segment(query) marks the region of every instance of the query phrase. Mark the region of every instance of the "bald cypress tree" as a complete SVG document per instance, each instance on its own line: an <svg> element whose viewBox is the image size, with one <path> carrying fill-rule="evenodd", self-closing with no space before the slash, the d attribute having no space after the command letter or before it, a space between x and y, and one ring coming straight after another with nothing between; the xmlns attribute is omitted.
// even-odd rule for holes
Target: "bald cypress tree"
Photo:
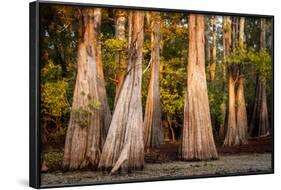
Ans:
<svg viewBox="0 0 281 190"><path fill-rule="evenodd" d="M205 68L204 28L204 16L200 15L190 14L188 20L188 30L189 44L187 84L187 92L185 100L184 115L184 125L183 130L181 151L183 160L206 160L219 158L215 146L212 129L209 104L207 86Z"/></svg>
<svg viewBox="0 0 281 190"><path fill-rule="evenodd" d="M150 27L151 29L151 72L147 98L145 114L144 119L144 137L145 147L150 148L154 148L159 147L160 144L164 143L164 137L162 125L161 114L160 91L159 83L160 75L160 52L159 54L160 46L160 12L154 12L150 13L150 17L151 23Z"/></svg>
<svg viewBox="0 0 281 190"><path fill-rule="evenodd" d="M99 164L99 168L106 170L111 170L111 174L120 170L126 172L132 170L142 169L144 164L144 150L143 127L141 93L142 69L142 57L143 39L144 13L141 11L132 11L130 16L133 22L129 22L130 33L128 55L128 60L126 74L114 112L109 130L102 152L101 158Z"/></svg>
<svg viewBox="0 0 281 190"><path fill-rule="evenodd" d="M83 8L80 10L79 23L77 56L77 75L70 118L65 143L63 164L63 168L72 170L87 167L97 168L108 125L111 117L107 103L103 75L100 51L100 44L98 38L101 19L101 9L91 9Z"/></svg>

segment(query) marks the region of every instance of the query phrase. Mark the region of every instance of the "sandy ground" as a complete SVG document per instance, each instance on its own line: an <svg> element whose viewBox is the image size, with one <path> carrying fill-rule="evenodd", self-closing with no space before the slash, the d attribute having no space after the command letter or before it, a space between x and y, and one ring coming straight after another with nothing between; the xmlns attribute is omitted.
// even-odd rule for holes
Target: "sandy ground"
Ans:
<svg viewBox="0 0 281 190"><path fill-rule="evenodd" d="M212 161L194 162L173 161L171 162L160 164L145 164L144 171L136 171L129 174L111 175L103 172L91 171L60 172L44 173L41 176L41 182L42 186L47 185L73 184L76 183L93 183L112 182L116 181L144 179L175 177L203 175L219 175L239 173L252 172L272 171L271 160L271 154L247 154L245 155L230 155L220 156L219 160Z"/></svg>

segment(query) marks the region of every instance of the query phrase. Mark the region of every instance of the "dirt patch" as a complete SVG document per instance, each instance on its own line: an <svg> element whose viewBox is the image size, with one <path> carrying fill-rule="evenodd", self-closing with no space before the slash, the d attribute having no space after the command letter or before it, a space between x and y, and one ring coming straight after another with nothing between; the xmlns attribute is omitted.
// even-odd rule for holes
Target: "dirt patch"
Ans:
<svg viewBox="0 0 281 190"><path fill-rule="evenodd" d="M62 184L85 183L92 183L122 181L138 179L149 179L165 177L195 176L198 175L230 174L250 172L267 171L272 171L271 158L271 154L266 153L264 154L254 154L232 155L221 155L219 160L198 162L171 161L164 163L146 163L143 171L136 171L130 174L110 175L106 173L98 171L83 171L65 172L61 172L43 173L41 176L41 185L58 185Z"/></svg>

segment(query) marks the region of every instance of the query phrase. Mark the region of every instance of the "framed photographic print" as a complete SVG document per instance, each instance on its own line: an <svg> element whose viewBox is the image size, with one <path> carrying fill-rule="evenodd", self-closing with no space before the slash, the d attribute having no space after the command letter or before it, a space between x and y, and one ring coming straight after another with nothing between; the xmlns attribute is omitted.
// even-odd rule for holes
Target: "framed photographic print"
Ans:
<svg viewBox="0 0 281 190"><path fill-rule="evenodd" d="M269 174L274 172L274 60L274 16L270 15L212 12L193 10L182 10L121 6L45 1L30 2L30 187L38 188L167 180L259 174Z"/></svg>

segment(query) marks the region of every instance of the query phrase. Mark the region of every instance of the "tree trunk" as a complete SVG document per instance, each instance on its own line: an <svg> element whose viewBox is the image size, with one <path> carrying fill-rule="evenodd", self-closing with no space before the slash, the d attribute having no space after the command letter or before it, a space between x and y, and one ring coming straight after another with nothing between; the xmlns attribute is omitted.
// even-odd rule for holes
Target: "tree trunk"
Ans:
<svg viewBox="0 0 281 190"><path fill-rule="evenodd" d="M243 144L247 144L247 136L248 126L247 115L245 99L244 94L244 79L241 68L243 67L241 65L240 70L240 75L238 80L237 95L236 94L237 101L237 105L236 120L238 131L239 137L241 142L239 143ZM244 17L240 17L239 32L239 44L241 51L244 47L243 48L244 43L244 27L245 19Z"/></svg>
<svg viewBox="0 0 281 190"><path fill-rule="evenodd" d="M119 96L120 90L122 86L125 77L126 71L126 57L125 52L124 50L120 50L118 54L118 67L117 82L116 86L115 95L114 105L116 105L117 100ZM125 29L127 19L126 18L126 12L123 10L117 10L116 13L116 28L115 32L116 38L123 42L126 40L125 34L126 30L126 27Z"/></svg>
<svg viewBox="0 0 281 190"><path fill-rule="evenodd" d="M220 139L224 139L225 135L226 112L227 111L226 106L227 108L226 101L227 99L225 90L226 82L226 64L224 60L226 56L227 55L229 54L229 50L231 41L230 42L228 27L230 23L229 17L223 17L223 47L222 66L222 77L223 83L222 87L223 97L222 102L220 106L220 122L219 133L219 137Z"/></svg>
<svg viewBox="0 0 281 190"><path fill-rule="evenodd" d="M243 46L244 44L244 40L245 42L244 37L244 33L245 19L244 17L240 17L239 30L239 46L242 50L244 48Z"/></svg>
<svg viewBox="0 0 281 190"><path fill-rule="evenodd" d="M101 69L101 65L99 65L97 48L99 45L95 39L97 30L92 30L97 23L95 15L97 10L95 9L81 9L82 15L79 20L79 29L77 63L78 68L71 113L66 138L64 153L63 167L70 170L88 167L96 168L100 158L101 151L103 144L105 131L104 118L103 100L100 95L99 86L100 79L98 79L98 69Z"/></svg>
<svg viewBox="0 0 281 190"><path fill-rule="evenodd" d="M268 114L266 98L266 82L264 78L263 78L259 75L258 77L257 75L256 90L255 95L254 104L251 121L250 126L250 132L251 136L255 137L258 136L263 136L267 134L268 134L268 124L269 126Z"/></svg>
<svg viewBox="0 0 281 190"><path fill-rule="evenodd" d="M228 119L226 136L223 145L226 146L230 147L233 146L240 145L239 135L236 122L236 117L235 98L235 81L233 78L233 74L231 69L229 69L229 96L228 115Z"/></svg>
<svg viewBox="0 0 281 190"><path fill-rule="evenodd" d="M233 146L238 145L240 144L239 139L239 137L236 122L236 113L235 102L236 104L235 97L235 80L233 77L233 65L229 63L228 66L228 74L229 72L228 81L228 86L229 90L228 99L229 103L228 104L228 112L227 129L225 139L223 145L226 146ZM234 44L232 44L232 40L234 43L235 39L235 25L236 24L232 23L232 33L231 30L231 23L230 18L231 17L227 16L224 30L225 46L225 56L229 56L231 44L234 46Z"/></svg>
<svg viewBox="0 0 281 190"><path fill-rule="evenodd" d="M218 156L214 142L212 130L208 96L207 87L205 68L204 27L204 15L198 15L190 14L189 17L188 37L189 37L188 71L187 86L187 94L185 99L184 118L184 123L182 139L182 160L202 160L217 159Z"/></svg>
<svg viewBox="0 0 281 190"><path fill-rule="evenodd" d="M266 84L266 80L264 77L259 74L257 74L256 86L254 103L253 107L251 120L250 125L250 132L251 136L263 136L269 133L269 125L268 112L267 103ZM261 26L260 41L260 49L262 49L266 48L266 42L265 23L265 19L261 18L260 22Z"/></svg>
<svg viewBox="0 0 281 190"><path fill-rule="evenodd" d="M111 170L111 174L117 171L123 171L127 172L131 170L142 169L144 164L144 152L143 129L141 94L142 68L142 59L143 37L144 13L141 11L132 11L132 16L131 29L132 33L129 44L127 73L118 98L112 120L106 140L103 149L99 165L99 168L107 170Z"/></svg>
<svg viewBox="0 0 281 190"><path fill-rule="evenodd" d="M101 106L103 116L103 122L102 120L105 129L104 140L105 138L107 133L111 122L112 117L108 102L105 84L103 69L101 51L100 30L101 32L101 9L99 8L95 8L94 11L94 26L93 30L95 31L94 34L95 48L97 64L97 76L98 92L100 96Z"/></svg>
<svg viewBox="0 0 281 190"><path fill-rule="evenodd" d="M210 66L210 80L215 80L216 68L216 61L217 47L216 49L217 41L217 16L214 16L213 23L214 21L213 26L213 42L212 57L212 62Z"/></svg>
<svg viewBox="0 0 281 190"><path fill-rule="evenodd" d="M161 113L160 92L159 86L160 64L159 46L160 40L160 13L150 13L151 25L151 73L149 86L147 99L144 120L144 142L146 148L156 148L160 146L160 144L164 144L164 135L162 125Z"/></svg>
<svg viewBox="0 0 281 190"><path fill-rule="evenodd" d="M245 78L241 77L238 79L237 96L237 110L236 115L237 119L236 120L238 132L241 143L242 144L247 144L248 142L247 138L248 136L247 134L248 128L247 113L245 100L244 93L244 79Z"/></svg>
<svg viewBox="0 0 281 190"><path fill-rule="evenodd" d="M247 116L245 100L244 93L244 80L243 75L238 75L242 73L241 66L230 63L228 64L229 76L229 103L228 122L227 131L223 146L228 146L228 147L241 145L247 143ZM232 24L232 39L234 43L237 37L237 34L239 34L239 48L243 50L244 36L244 17L241 17L239 27L240 31L238 31L238 18L234 16L234 20ZM236 81L238 84L237 92L235 94L235 89ZM236 74L235 80L233 75L234 71ZM232 47L235 48L235 44L232 44Z"/></svg>
<svg viewBox="0 0 281 190"><path fill-rule="evenodd" d="M209 19L207 16L205 19L205 29L204 33L205 37L205 59L206 65L209 65L210 63L211 51L209 39Z"/></svg>

